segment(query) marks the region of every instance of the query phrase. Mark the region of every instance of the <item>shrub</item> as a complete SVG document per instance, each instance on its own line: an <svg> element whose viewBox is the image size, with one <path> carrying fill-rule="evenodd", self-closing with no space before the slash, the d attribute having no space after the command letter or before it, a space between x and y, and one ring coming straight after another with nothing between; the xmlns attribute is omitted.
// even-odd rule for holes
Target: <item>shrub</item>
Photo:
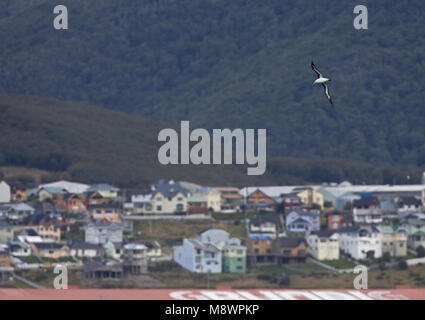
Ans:
<svg viewBox="0 0 425 320"><path fill-rule="evenodd" d="M276 277L277 276L266 274L259 274L257 277L258 280L267 281L272 283L276 283L278 281Z"/></svg>
<svg viewBox="0 0 425 320"><path fill-rule="evenodd" d="M408 269L408 265L406 261L400 261L398 264L398 268L401 270L405 270Z"/></svg>
<svg viewBox="0 0 425 320"><path fill-rule="evenodd" d="M417 255L418 258L425 257L425 248L422 246L420 246L416 249Z"/></svg>
<svg viewBox="0 0 425 320"><path fill-rule="evenodd" d="M290 278L288 275L286 275L282 277L279 282L279 286L282 287L286 287L290 286L291 283Z"/></svg>

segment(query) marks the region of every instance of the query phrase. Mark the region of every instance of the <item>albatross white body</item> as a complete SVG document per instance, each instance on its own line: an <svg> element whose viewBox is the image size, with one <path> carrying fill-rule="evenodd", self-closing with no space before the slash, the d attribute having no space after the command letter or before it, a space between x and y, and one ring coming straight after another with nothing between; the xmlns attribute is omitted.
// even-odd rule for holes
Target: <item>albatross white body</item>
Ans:
<svg viewBox="0 0 425 320"><path fill-rule="evenodd" d="M315 80L313 84L319 84L324 83L330 81L330 79L321 77L322 78L317 78L319 79Z"/></svg>
<svg viewBox="0 0 425 320"><path fill-rule="evenodd" d="M332 79L323 77L322 73L317 69L313 62L311 62L311 66L313 70L316 74L317 75L317 79L314 81L313 85L316 84L322 84L322 87L323 85L325 95L330 103L333 104L329 91L329 86L328 88L327 82L331 80Z"/></svg>

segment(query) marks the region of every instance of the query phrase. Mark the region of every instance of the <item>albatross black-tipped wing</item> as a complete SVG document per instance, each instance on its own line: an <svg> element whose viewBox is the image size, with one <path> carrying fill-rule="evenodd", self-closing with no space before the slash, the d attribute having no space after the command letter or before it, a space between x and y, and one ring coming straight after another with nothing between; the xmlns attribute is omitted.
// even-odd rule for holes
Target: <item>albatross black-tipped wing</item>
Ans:
<svg viewBox="0 0 425 320"><path fill-rule="evenodd" d="M313 70L317 75L318 78L321 78L322 76L321 72L318 70L314 64L314 62L311 62L311 66Z"/></svg>
<svg viewBox="0 0 425 320"><path fill-rule="evenodd" d="M322 83L324 90L326 96L330 103L333 104L329 91L329 88L327 84L326 83Z"/></svg>

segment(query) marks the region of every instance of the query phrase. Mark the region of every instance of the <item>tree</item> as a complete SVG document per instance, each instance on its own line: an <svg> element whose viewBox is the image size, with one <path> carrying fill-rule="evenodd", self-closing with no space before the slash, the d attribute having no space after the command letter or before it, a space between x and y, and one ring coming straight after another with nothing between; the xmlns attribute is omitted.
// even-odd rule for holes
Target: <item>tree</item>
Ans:
<svg viewBox="0 0 425 320"><path fill-rule="evenodd" d="M425 257L425 248L423 246L419 246L416 250L417 253L417 257L422 258L420 257Z"/></svg>
<svg viewBox="0 0 425 320"><path fill-rule="evenodd" d="M382 256L382 261L385 262L390 262L391 260L391 255L387 252L385 252Z"/></svg>
<svg viewBox="0 0 425 320"><path fill-rule="evenodd" d="M327 208L332 208L333 206L333 202L331 201L326 200L325 202L324 200L324 207Z"/></svg>
<svg viewBox="0 0 425 320"><path fill-rule="evenodd" d="M279 282L279 286L282 287L289 287L291 283L291 281L289 275L286 275L282 276L282 277Z"/></svg>
<svg viewBox="0 0 425 320"><path fill-rule="evenodd" d="M398 265L398 267L400 270L404 270L408 269L408 265L406 261L400 261Z"/></svg>
<svg viewBox="0 0 425 320"><path fill-rule="evenodd" d="M315 203L314 202L311 206L312 209L319 210L321 209L320 205L319 205Z"/></svg>
<svg viewBox="0 0 425 320"><path fill-rule="evenodd" d="M350 202L346 202L344 205L343 209L347 211L353 210L352 209L352 203Z"/></svg>

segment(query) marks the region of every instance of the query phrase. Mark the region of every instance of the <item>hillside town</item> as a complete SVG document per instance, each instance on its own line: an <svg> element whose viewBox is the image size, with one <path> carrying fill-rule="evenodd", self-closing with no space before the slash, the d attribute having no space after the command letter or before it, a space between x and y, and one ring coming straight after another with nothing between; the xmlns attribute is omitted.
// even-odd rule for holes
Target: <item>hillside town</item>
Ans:
<svg viewBox="0 0 425 320"><path fill-rule="evenodd" d="M78 285L89 287L107 281L115 281L118 288L121 280L128 280L140 287L168 286L152 271L164 266L176 270L177 274L217 274L240 275L249 274L262 267L287 268L311 265L329 272L348 272L358 263L372 268L404 268L425 262L425 215L424 211L425 173L421 185L354 185L348 182L301 186L253 186L240 188L228 186L203 186L184 181L160 180L142 190L124 190L108 184L86 184L61 180L28 188L9 181L0 181L0 283L3 287L14 286L18 280L37 288L37 281L25 279L32 273L50 270L56 265L65 265L83 275ZM198 228L185 233L183 229L196 223Z"/></svg>

